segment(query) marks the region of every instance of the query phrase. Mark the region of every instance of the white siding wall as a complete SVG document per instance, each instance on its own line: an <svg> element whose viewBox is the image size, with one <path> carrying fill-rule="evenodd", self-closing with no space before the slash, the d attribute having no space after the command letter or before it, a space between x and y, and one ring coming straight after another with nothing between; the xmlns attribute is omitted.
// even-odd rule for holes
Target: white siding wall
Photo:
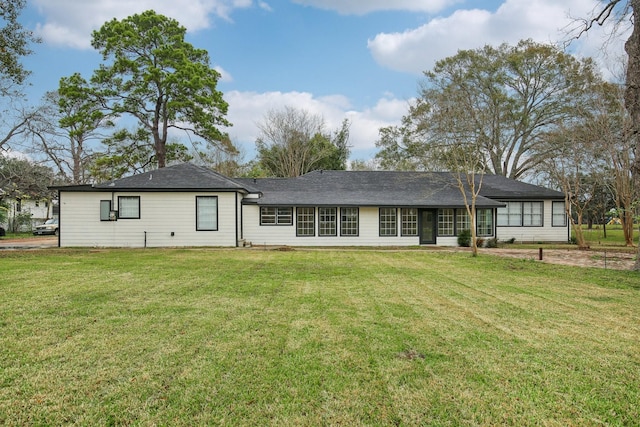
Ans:
<svg viewBox="0 0 640 427"><path fill-rule="evenodd" d="M408 237L401 237L399 228L397 237L379 237L379 209L375 207L359 207L359 237L340 237L339 222L340 210L338 206L338 236L318 236L318 216L316 207L315 224L316 231L314 237L296 237L296 208L293 209L293 225L289 226L272 225L260 226L260 207L253 205L243 205L243 223L244 239L254 245L280 245L303 246L411 246L420 245L418 236ZM398 227L400 227L400 220L398 216Z"/></svg>
<svg viewBox="0 0 640 427"><path fill-rule="evenodd" d="M173 192L167 193L81 192L64 192L60 194L60 246L133 247L145 247L145 231L147 247L166 246L236 246L237 229L236 212L236 193L177 193ZM112 209L117 210L118 196L140 196L140 219L119 219L115 221L100 221L100 200L112 200ZM218 231L196 231L196 196L218 196Z"/></svg>
<svg viewBox="0 0 640 427"><path fill-rule="evenodd" d="M552 201L546 200L543 205L543 227L505 227L497 226L496 232L498 240L508 240L514 237L517 242L566 242L569 240L568 229L568 225L563 227L552 227Z"/></svg>

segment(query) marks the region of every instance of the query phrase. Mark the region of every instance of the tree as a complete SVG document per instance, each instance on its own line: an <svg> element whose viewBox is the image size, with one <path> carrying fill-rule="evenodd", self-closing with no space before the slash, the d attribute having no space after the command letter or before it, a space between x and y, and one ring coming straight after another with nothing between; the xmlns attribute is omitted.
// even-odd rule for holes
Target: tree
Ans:
<svg viewBox="0 0 640 427"><path fill-rule="evenodd" d="M631 14L632 32L625 44L625 48L628 58L624 92L625 107L630 117L631 130L634 140L634 151L636 155L631 167L631 171L636 189L640 187L640 138L640 0L612 0L604 2L603 6L596 12L594 16L583 20L583 24L578 31L576 38L591 30L594 25L602 25L613 16L616 21L616 26L625 21L627 17ZM640 272L640 246L639 244L636 259L633 269ZM633 205L637 205L637 200Z"/></svg>
<svg viewBox="0 0 640 427"><path fill-rule="evenodd" d="M517 179L533 171L545 162L549 153L540 147L544 136L572 118L581 99L589 95L589 86L598 79L591 60L580 61L554 47L527 40L512 46L504 44L496 48L489 46L480 49L459 51L456 55L437 62L433 70L426 72L418 98L399 128L382 130L378 146L383 149L377 156L386 166L395 163L421 168L442 169L442 147L432 145L432 141L438 138L437 131L448 132L438 121L446 124L449 114L453 114L461 108L468 108L467 118L472 121L479 137L481 161L489 172ZM455 92L457 103L452 103L448 94Z"/></svg>
<svg viewBox="0 0 640 427"><path fill-rule="evenodd" d="M635 140L632 131L632 124L624 105L624 88L618 85L610 83L603 83L594 90L594 102L589 109L589 119L585 124L587 133L597 140L599 150L606 160L605 171L607 178L604 182L610 181L610 192L614 195L615 207L622 225L626 246L633 246L634 212L634 203L640 196L639 189L633 185L632 166L636 157L633 148Z"/></svg>
<svg viewBox="0 0 640 427"><path fill-rule="evenodd" d="M2 0L0 4L0 104L2 108L0 112L0 123L5 130L0 137L0 149L12 139L24 132L24 128L30 119L32 113L14 105L21 92L20 89L30 73L24 67L21 62L21 58L32 53L29 44L41 41L18 22L19 14L26 5L26 0Z"/></svg>
<svg viewBox="0 0 640 427"><path fill-rule="evenodd" d="M141 130L148 134L152 142L154 161L159 168L166 166L169 154L168 145L169 130L175 129L192 133L217 148L229 151L235 150L229 139L218 127L231 125L225 118L228 106L216 87L220 74L210 67L209 54L204 50L195 48L184 40L187 30L176 21L151 11L147 11L119 21L115 19L106 23L98 30L93 33L92 46L102 54L104 61L111 60L95 71L91 80L95 96L99 97L105 110L116 115L126 114L136 119ZM132 131L133 135L139 135L138 131Z"/></svg>
<svg viewBox="0 0 640 427"><path fill-rule="evenodd" d="M50 168L22 159L0 157L0 188L6 196L13 198L21 198L46 199L52 196L53 192L48 187L54 184L54 176L53 172Z"/></svg>
<svg viewBox="0 0 640 427"><path fill-rule="evenodd" d="M348 142L349 132L349 122L344 120L341 127L332 136L325 131L325 123L321 116L311 114L304 110L298 110L292 107L286 107L281 110L272 110L267 113L262 123L258 125L261 132L256 142L257 158L262 169L272 176L283 177L296 177L316 169L337 170L345 170L349 152Z"/></svg>
<svg viewBox="0 0 640 427"><path fill-rule="evenodd" d="M47 93L39 109L37 119L32 121L28 126L29 133L34 140L34 146L39 151L45 154L54 165L59 175L67 182L75 184L84 184L90 182L91 178L90 171L94 157L94 150L89 146L90 142L105 138L103 131L114 126L109 116L104 113L98 100L92 96L91 90L87 82L78 74L61 78L58 91Z"/></svg>
<svg viewBox="0 0 640 427"><path fill-rule="evenodd" d="M33 33L27 30L18 22L18 18L22 10L26 5L26 0L3 0L0 4L0 95L5 96L13 85L22 85L29 74L20 61L21 58L32 53L29 44L39 42L39 39L33 35Z"/></svg>
<svg viewBox="0 0 640 427"><path fill-rule="evenodd" d="M107 148L106 152L94 158L90 168L91 175L98 181L105 181L122 178L123 176L137 174L156 169L154 146L150 143L151 139L149 132L145 129L139 128L134 131L123 129L117 131L111 136L102 141ZM192 157L184 145L177 142L166 142L165 147L165 161L177 161L182 162L191 160Z"/></svg>

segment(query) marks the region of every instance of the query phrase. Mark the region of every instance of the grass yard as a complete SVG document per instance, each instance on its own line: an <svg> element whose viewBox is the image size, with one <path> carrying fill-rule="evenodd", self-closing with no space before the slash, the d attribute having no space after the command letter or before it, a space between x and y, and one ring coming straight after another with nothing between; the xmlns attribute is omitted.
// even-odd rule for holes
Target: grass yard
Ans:
<svg viewBox="0 0 640 427"><path fill-rule="evenodd" d="M0 425L146 425L299 426L530 425L563 426L637 425L640 415L640 278L635 272L555 266L531 261L437 251L280 251L177 249L113 250L54 250L42 251L0 251Z"/></svg>

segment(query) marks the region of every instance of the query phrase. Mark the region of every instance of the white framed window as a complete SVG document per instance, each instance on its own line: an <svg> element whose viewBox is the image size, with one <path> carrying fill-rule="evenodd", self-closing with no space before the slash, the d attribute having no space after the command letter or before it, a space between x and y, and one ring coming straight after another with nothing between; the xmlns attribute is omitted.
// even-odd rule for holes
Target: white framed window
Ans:
<svg viewBox="0 0 640 427"><path fill-rule="evenodd" d="M526 227L541 227L543 224L543 202L523 202L522 207L522 225Z"/></svg>
<svg viewBox="0 0 640 427"><path fill-rule="evenodd" d="M454 209L450 208L444 209L438 209L438 236L454 236L455 214Z"/></svg>
<svg viewBox="0 0 640 427"><path fill-rule="evenodd" d="M118 219L140 219L140 196L118 196Z"/></svg>
<svg viewBox="0 0 640 427"><path fill-rule="evenodd" d="M260 207L260 225L293 225L293 220L292 207Z"/></svg>
<svg viewBox="0 0 640 427"><path fill-rule="evenodd" d="M567 219L565 207L565 201L552 201L552 226L557 227L565 227L567 224Z"/></svg>
<svg viewBox="0 0 640 427"><path fill-rule="evenodd" d="M346 208L341 208L340 231L341 236L359 236L359 209L355 207L344 207Z"/></svg>
<svg viewBox="0 0 640 427"><path fill-rule="evenodd" d="M379 236L397 236L397 208L379 208Z"/></svg>
<svg viewBox="0 0 640 427"><path fill-rule="evenodd" d="M417 208L403 208L401 211L401 232L402 236L418 236L418 212Z"/></svg>
<svg viewBox="0 0 640 427"><path fill-rule="evenodd" d="M298 207L296 211L297 212L296 225L296 235L302 237L315 236L315 208L311 207Z"/></svg>
<svg viewBox="0 0 640 427"><path fill-rule="evenodd" d="M478 236L493 236L493 217L491 209L476 209L477 233Z"/></svg>
<svg viewBox="0 0 640 427"><path fill-rule="evenodd" d="M218 200L217 196L196 196L196 231L218 231Z"/></svg>
<svg viewBox="0 0 640 427"><path fill-rule="evenodd" d="M333 207L319 207L318 210L318 219L319 223L318 236L337 236L337 208Z"/></svg>

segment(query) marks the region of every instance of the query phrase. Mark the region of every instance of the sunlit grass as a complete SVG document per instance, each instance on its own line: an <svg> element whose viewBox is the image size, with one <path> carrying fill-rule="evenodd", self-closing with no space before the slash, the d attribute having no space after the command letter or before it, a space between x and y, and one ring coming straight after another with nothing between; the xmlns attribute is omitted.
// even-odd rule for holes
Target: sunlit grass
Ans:
<svg viewBox="0 0 640 427"><path fill-rule="evenodd" d="M0 253L0 424L15 425L443 425L633 425L640 417L637 403L640 399L640 282L636 273L554 266L530 261L483 256L474 259L465 253L414 251L321 250L293 251L175 249L169 250L66 250Z"/></svg>

